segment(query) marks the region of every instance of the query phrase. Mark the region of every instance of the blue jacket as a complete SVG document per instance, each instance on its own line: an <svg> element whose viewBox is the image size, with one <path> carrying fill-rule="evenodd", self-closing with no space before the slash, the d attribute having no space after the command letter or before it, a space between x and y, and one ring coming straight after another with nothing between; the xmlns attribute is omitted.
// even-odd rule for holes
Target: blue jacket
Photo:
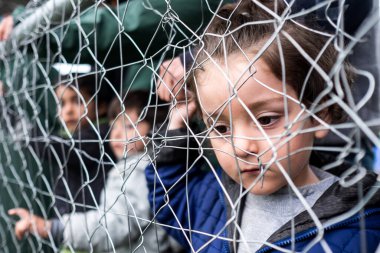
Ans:
<svg viewBox="0 0 380 253"><path fill-rule="evenodd" d="M155 165L150 165L146 170L146 174L150 193L149 198L158 222L169 226L168 232L178 240L188 251L213 252L235 252L237 248L234 244L235 227L234 222L240 223L241 214L236 212L236 208L231 208L236 201L240 191L240 186L228 178L220 168L206 172L201 169L203 162L194 157L189 159L197 162L186 164L186 149L177 149L166 147L161 149ZM342 188L338 182L330 187L313 206L313 210L324 225L332 218L342 214L348 215L342 221L333 223L324 229L323 239L333 252L365 252L375 252L380 242L380 193L375 193L362 211L350 213L361 198L358 198L358 187L363 184L363 195L368 196L380 187L375 174L369 172L360 182L348 188ZM319 234L307 211L295 216L293 229L295 229L294 250L299 251L307 249L314 238ZM290 222L282 227L271 236L267 241L283 248L291 249L292 241L290 237L292 225ZM307 252L324 252L320 239ZM258 252L282 252L264 245ZM184 145L171 143L170 147L187 147ZM361 224L365 224L365 229L361 231ZM339 168L335 173L339 174L342 172ZM360 244L363 237L366 244ZM244 207L244 198L240 203Z"/></svg>

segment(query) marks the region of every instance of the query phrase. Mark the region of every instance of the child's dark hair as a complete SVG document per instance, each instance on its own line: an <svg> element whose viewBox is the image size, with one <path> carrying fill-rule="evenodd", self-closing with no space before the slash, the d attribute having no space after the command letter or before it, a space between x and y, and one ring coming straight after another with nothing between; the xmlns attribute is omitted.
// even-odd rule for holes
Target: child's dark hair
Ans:
<svg viewBox="0 0 380 253"><path fill-rule="evenodd" d="M163 104L161 100L158 100L156 105L156 99L151 98L152 94L147 91L143 90L138 90L134 91L129 91L126 96L122 96L123 100L123 105L126 111L135 110L138 116L141 116L143 121L146 121L151 127L155 124L160 124L164 122L167 117L168 113L168 106ZM116 117L121 113L123 109L119 98L115 97L111 103L108 112L108 117L109 121L115 120ZM152 102L150 104L150 97Z"/></svg>
<svg viewBox="0 0 380 253"><path fill-rule="evenodd" d="M60 76L62 81L59 85L66 85L74 87L79 90L80 94L85 94L90 97L97 96L97 102L99 107L103 107L107 108L111 101L113 97L112 90L106 80L110 83L117 88L118 84L118 80L115 79L113 75L109 74L102 78L100 74L92 73L88 74L82 75L74 79L69 76ZM103 115L98 115L102 117L107 116L106 113ZM107 110L104 111L107 112Z"/></svg>
<svg viewBox="0 0 380 253"><path fill-rule="evenodd" d="M95 95L97 96L98 105L103 104L107 106L111 101L112 99L112 94L111 92L112 90L103 78L103 82L100 82L101 78L100 75L94 74L89 74L91 75L86 75L77 79L77 84L79 89L81 93L85 93L91 97ZM96 82L97 80L98 84L96 86Z"/></svg>
<svg viewBox="0 0 380 253"><path fill-rule="evenodd" d="M316 60L317 65L327 74L332 70L337 59L337 53L328 37L309 30L289 19L283 22L278 22L274 16L252 1L243 1L237 4L229 4L221 8L206 30L203 42L197 49L198 54L195 66L199 66L210 57L222 59L227 55L238 53L242 50L246 53L255 53L264 46L271 36L276 33L276 29L281 26L281 30L273 41L260 57L269 67L278 79L282 80L282 57L285 67L285 82L291 86L298 95L303 94L301 100L308 108L315 102L316 98L328 87L325 80L311 64L285 35L289 35L304 51L311 59ZM342 122L345 118L343 110L335 103L318 113L327 113L332 123ZM261 0L261 4L280 16L285 12L287 6L280 0ZM348 64L343 62L343 72L339 72L340 82L344 77L350 85L353 81L353 75ZM202 67L195 69L189 79L190 87L194 89L194 78L202 71ZM325 96L318 104L322 104L329 99ZM337 93L334 86L332 92ZM282 52L278 51L280 45Z"/></svg>

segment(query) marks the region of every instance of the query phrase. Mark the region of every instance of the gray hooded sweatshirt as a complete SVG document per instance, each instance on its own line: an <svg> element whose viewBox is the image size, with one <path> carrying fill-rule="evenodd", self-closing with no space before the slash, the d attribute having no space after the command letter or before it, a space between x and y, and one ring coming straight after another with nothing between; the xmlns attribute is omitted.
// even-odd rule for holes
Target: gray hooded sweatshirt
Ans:
<svg viewBox="0 0 380 253"><path fill-rule="evenodd" d="M63 215L61 219L54 219L52 223L52 236L57 243L76 250L81 250L93 252L165 252L169 251L169 242L168 237L162 228L150 222L152 220L152 216L149 203L147 198L148 194L144 170L149 163L148 156L140 153L119 162L114 168L110 170L105 187L102 192L98 208L84 213L73 213Z"/></svg>

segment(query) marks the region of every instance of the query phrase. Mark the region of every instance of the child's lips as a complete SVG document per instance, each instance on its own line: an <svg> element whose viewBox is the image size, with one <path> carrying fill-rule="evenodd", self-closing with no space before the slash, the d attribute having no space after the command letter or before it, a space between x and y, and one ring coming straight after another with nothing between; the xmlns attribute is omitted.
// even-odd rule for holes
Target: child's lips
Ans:
<svg viewBox="0 0 380 253"><path fill-rule="evenodd" d="M259 174L261 173L261 169L259 168L249 168L245 169L242 169L241 172L243 174Z"/></svg>
<svg viewBox="0 0 380 253"><path fill-rule="evenodd" d="M68 120L67 122L66 120L66 125L71 126L73 126L77 124L79 122L76 120Z"/></svg>
<svg viewBox="0 0 380 253"><path fill-rule="evenodd" d="M122 143L114 143L112 146L115 148L120 149L124 149L126 145Z"/></svg>

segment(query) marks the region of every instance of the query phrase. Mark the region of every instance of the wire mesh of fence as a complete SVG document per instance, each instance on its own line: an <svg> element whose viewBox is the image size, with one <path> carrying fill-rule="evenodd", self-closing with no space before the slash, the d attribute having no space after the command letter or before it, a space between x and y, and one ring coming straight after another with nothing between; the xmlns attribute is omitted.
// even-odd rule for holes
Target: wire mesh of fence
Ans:
<svg viewBox="0 0 380 253"><path fill-rule="evenodd" d="M0 243L2 252L367 252L375 252L380 243L380 212L378 152L380 145L380 92L379 5L378 1L330 0L150 0L104 1L49 0L29 2L1 20L0 27L0 206Z"/></svg>

